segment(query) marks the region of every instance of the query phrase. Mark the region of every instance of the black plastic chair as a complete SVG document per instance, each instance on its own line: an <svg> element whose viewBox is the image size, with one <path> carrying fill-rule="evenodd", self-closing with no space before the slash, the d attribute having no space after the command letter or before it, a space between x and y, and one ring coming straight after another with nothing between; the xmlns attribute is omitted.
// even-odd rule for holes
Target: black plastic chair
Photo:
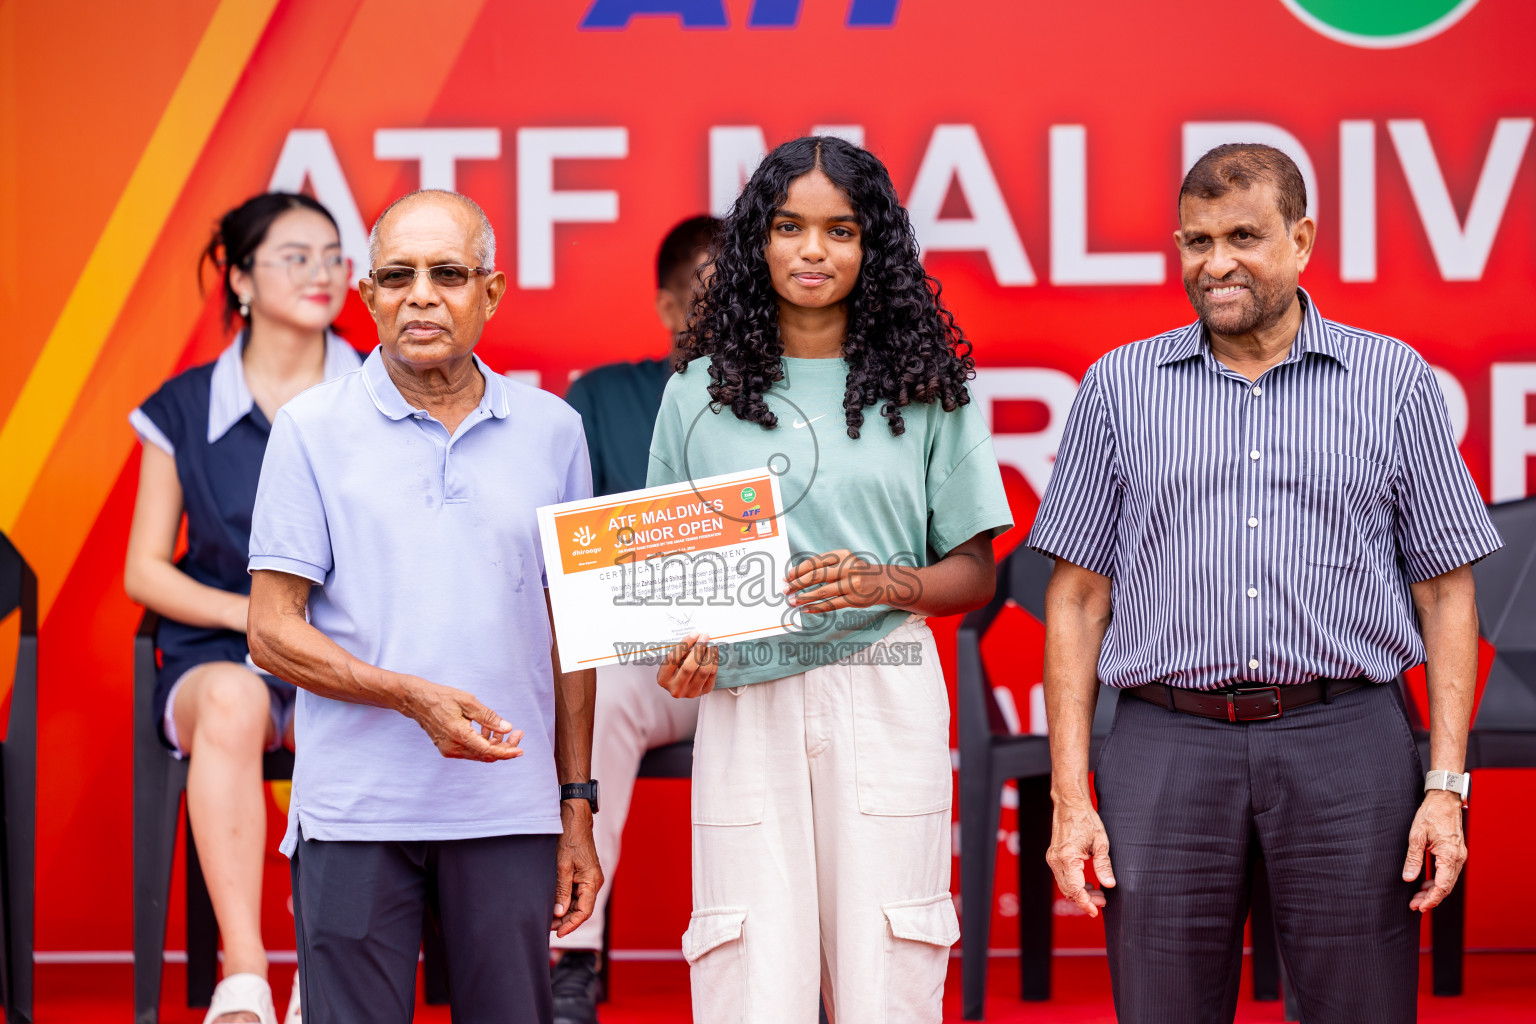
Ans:
<svg viewBox="0 0 1536 1024"><path fill-rule="evenodd" d="M134 920L134 999L136 1024L156 1024L158 1017L172 868L188 762L172 756L160 739L151 704L158 670L155 637L158 617L147 611L140 623L134 646L133 916ZM187 1007L208 1007L217 982L219 932L188 818L185 825L186 857ZM447 983L440 931L429 910L423 925L426 998L432 1004L447 1004ZM283 748L263 756L264 780L292 779L293 753Z"/></svg>
<svg viewBox="0 0 1536 1024"><path fill-rule="evenodd" d="M20 635L6 736L0 747L0 775L3 779L3 864L0 868L0 902L3 906L4 957L0 957L0 984L8 1024L21 1024L33 1021L34 881L36 818L37 734L37 588L35 574L8 538L0 533L0 621L15 613L19 615Z"/></svg>
<svg viewBox="0 0 1536 1024"><path fill-rule="evenodd" d="M1050 760L1047 736L1012 734L997 703L981 656L980 641L1015 594L1030 600L1038 591L1041 606L1033 613L1043 621L1044 584L1051 571L1050 561L1020 548L998 565L996 591L989 605L965 615L957 635L957 710L960 759L961 887L965 917L962 942L962 996L964 1020L983 1020L990 939L992 886L996 863L996 841L1004 782L1015 779L1018 793L1021 997L1026 1000L1049 1000L1053 902L1052 874L1043 857L1029 856L1024 850L1042 851L1048 846L1051 815L1049 790Z"/></svg>
<svg viewBox="0 0 1536 1024"><path fill-rule="evenodd" d="M980 651L981 640L1010 601L1043 623L1045 614L1045 591L1054 567L1053 561L1031 550L1019 547L998 565L996 591L990 604L965 616L957 635L957 704L960 762L961 842L961 889L966 912L962 945L962 1015L965 1020L983 1020L988 965L996 842L1004 782L1014 781L1018 792L1020 965L1022 1000L1041 1001L1050 999L1055 879L1043 855L1049 844L1052 815L1049 744L1047 736L1012 734L997 702ZM1256 865L1253 895L1253 979L1255 999L1272 1000L1286 992L1286 1020L1297 1020L1296 1009L1284 982L1269 906L1267 879ZM1101 685L1093 725L1089 759L1094 763L1112 722L1118 693Z"/></svg>
<svg viewBox="0 0 1536 1024"><path fill-rule="evenodd" d="M1507 546L1473 567L1481 635L1495 647L1496 655L1469 738L1466 766L1468 772L1488 768L1536 768L1536 497L1489 506L1489 514ZM1431 914L1432 960L1432 989L1436 996L1455 996L1463 993L1463 963L1467 874L1465 868L1456 888ZM1413 721L1426 768L1430 764L1426 723ZM1465 825L1470 832L1470 810Z"/></svg>

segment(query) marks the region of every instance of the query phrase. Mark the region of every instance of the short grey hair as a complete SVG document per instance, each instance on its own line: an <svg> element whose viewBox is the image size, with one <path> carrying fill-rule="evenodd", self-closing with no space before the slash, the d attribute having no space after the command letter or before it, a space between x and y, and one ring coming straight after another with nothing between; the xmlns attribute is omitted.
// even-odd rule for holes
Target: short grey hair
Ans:
<svg viewBox="0 0 1536 1024"><path fill-rule="evenodd" d="M495 270L496 240L494 230L487 216L479 205L467 195L453 191L441 189L420 189L401 196L389 204L374 222L368 238L368 249L370 268L377 265L379 253L379 240L380 226L395 208L406 202L422 197L447 197L468 207L480 221L474 244L474 256L479 266L489 270Z"/></svg>

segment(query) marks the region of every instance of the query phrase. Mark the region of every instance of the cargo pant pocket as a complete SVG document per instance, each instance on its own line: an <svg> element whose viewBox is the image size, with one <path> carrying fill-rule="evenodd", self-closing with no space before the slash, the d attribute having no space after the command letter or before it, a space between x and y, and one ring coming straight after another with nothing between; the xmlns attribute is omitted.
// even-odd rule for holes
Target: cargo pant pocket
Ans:
<svg viewBox="0 0 1536 1024"><path fill-rule="evenodd" d="M736 1024L746 1019L748 993L744 924L747 914L745 908L720 907L694 911L682 940L682 951L689 965L694 1021Z"/></svg>
<svg viewBox="0 0 1536 1024"><path fill-rule="evenodd" d="M764 816L767 786L767 739L765 727L765 695L759 690L768 682L732 690L715 690L701 698L695 737L691 814L693 825L743 826L760 824Z"/></svg>
<svg viewBox="0 0 1536 1024"><path fill-rule="evenodd" d="M959 923L950 893L937 896L885 904L881 908L887 925L884 940L884 1024L938 1024L942 1017L942 997L948 966L950 948L960 937Z"/></svg>

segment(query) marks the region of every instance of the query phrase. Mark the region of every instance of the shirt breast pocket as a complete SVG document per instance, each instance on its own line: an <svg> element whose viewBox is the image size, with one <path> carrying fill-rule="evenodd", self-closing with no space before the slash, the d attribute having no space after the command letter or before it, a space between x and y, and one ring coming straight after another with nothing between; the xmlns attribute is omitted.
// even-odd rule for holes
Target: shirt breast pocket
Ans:
<svg viewBox="0 0 1536 1024"><path fill-rule="evenodd" d="M1377 533L1376 522L1389 482L1390 467L1374 460L1335 452L1312 451L1305 454L1300 544L1309 565L1361 571L1375 568L1371 543Z"/></svg>

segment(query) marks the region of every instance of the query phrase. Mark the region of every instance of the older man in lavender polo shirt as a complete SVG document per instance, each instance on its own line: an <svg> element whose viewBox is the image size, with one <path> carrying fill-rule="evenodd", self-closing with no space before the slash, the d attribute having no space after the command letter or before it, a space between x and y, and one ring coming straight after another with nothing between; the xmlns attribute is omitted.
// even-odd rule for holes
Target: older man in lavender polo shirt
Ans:
<svg viewBox="0 0 1536 1024"><path fill-rule="evenodd" d="M403 197L382 214L370 238L373 269L358 285L381 339L361 369L298 396L279 413L268 444L251 531L250 647L259 666L298 685L298 748L288 834L304 1014L308 1024L406 1023L412 1016L419 935L426 900L436 902L444 932L453 1017L456 1022L550 1021L548 930L569 934L588 916L601 879L590 828L597 795L589 777L594 684L591 671L561 674L555 654L534 509L591 495L590 472L580 417L559 399L491 372L472 352L506 287L494 264L494 233L477 205L456 193L425 191Z"/></svg>

